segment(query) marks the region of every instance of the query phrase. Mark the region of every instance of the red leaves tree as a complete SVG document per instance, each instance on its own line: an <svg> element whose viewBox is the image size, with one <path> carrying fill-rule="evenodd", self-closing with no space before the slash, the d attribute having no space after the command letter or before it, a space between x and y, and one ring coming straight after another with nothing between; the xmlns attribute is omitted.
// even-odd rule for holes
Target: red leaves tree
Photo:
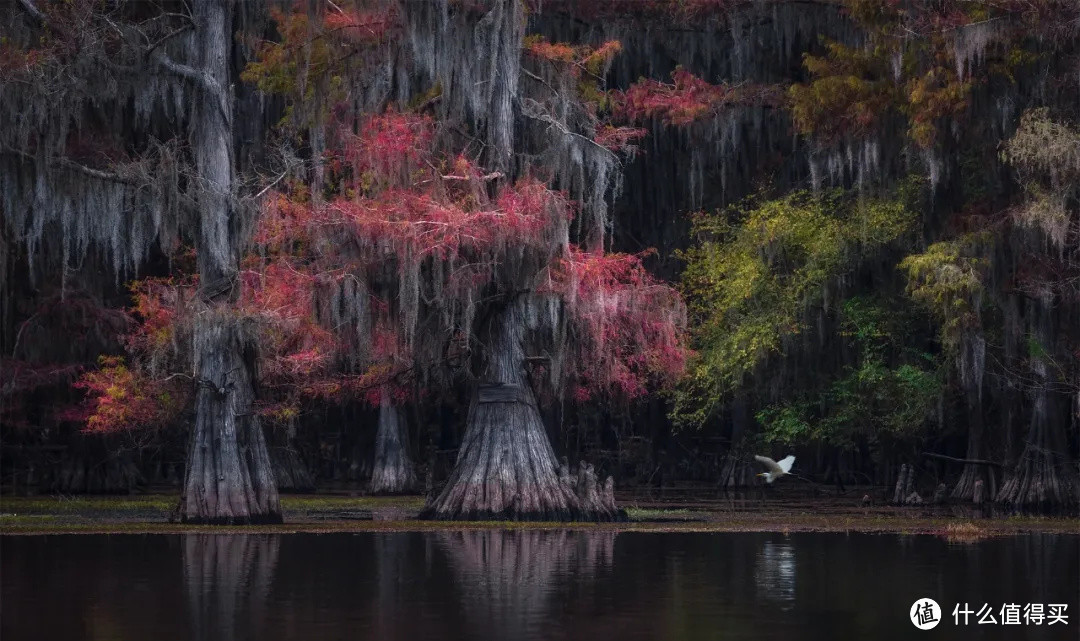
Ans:
<svg viewBox="0 0 1080 641"><path fill-rule="evenodd" d="M637 256L605 255L606 208L619 172L618 153L630 151L642 130L614 127L603 77L619 46L575 47L524 39L520 1L495 0L455 12L455 26L490 21L494 76L479 97L451 84L469 74L437 79L411 112L368 80L396 28L428 12L365 11L362 3L297 5L293 12L275 14L281 40L254 44L256 58L242 78L286 99L289 114L281 123L282 138L300 143L300 156L265 190L250 249L243 252L219 237L235 201L220 193L208 194L199 205L227 211L224 219L207 218L197 244L198 278L189 273L169 283L143 282L136 305L141 324L129 341L131 361L112 363L84 380L96 400L94 424L116 430L155 417L155 394L137 398L130 415L115 411L109 392L147 376L160 380L194 371L196 414L211 419L252 403L266 416L284 415L303 402L362 397L380 407L381 456L394 471L383 489L409 489L411 470L402 460L400 404L415 401L412 392L451 394L458 378L476 381L466 435L454 474L427 513L440 518L616 518L610 482L601 488L590 465L580 465L576 479L558 465L543 428L525 362L547 362L551 389L584 403L608 394L632 398L663 384L682 369L681 302L673 290L649 277ZM221 149L208 143L208 132L198 132L197 157L205 173L220 169ZM193 371L182 347L193 342L201 351ZM520 86L519 71L528 65L538 82ZM219 126L209 102L196 114ZM513 149L517 126L531 149ZM457 37L438 41L437 47L469 41ZM213 97L223 89L210 86L203 97ZM489 148L478 153L475 141L484 139ZM216 174L208 184L233 178Z"/></svg>
<svg viewBox="0 0 1080 641"><path fill-rule="evenodd" d="M507 65L538 65L530 78L540 79L535 92L522 96L525 121L549 127L526 137L552 147L538 153L552 160L518 168L511 177L503 160L487 170L468 158L469 130L481 121L455 122L455 110L440 112L438 95L420 103L422 110L435 105L435 116L391 110L376 115L339 107L321 125L340 144L325 151L329 173L316 189L326 199L307 199L305 187L289 186L264 219L264 236L276 246L308 249L301 262L312 278L355 285L383 304L342 308L337 317L320 319L326 327L401 327L401 342L391 358L382 359L367 345L349 344L343 356L364 355L363 371L377 371L389 381L421 383L430 393L447 394L455 374L463 373L477 381L457 468L426 514L441 518L616 518L609 482L605 493L589 465L581 465L576 480L565 466L561 473L543 428L524 364L533 360L547 363L552 389L582 401L605 394L635 397L676 375L684 359L679 337L681 304L674 291L648 277L637 256L604 256L605 191L615 150L626 150L643 132L604 123L602 113L609 111L602 75L620 46L581 47L530 39ZM500 12L497 1L488 16L513 22L513 12ZM514 150L499 149L482 154L489 159L507 159ZM570 242L576 234L591 248L587 253ZM513 82L494 80L490 84L515 92ZM487 132L493 145L508 137ZM380 413L385 416L389 404L382 400ZM444 84L441 93L458 91Z"/></svg>

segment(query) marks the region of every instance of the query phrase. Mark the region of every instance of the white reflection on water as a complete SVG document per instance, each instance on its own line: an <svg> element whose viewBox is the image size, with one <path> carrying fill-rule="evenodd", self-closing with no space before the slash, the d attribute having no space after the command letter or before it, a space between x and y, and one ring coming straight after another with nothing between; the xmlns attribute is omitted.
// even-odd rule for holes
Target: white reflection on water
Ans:
<svg viewBox="0 0 1080 641"><path fill-rule="evenodd" d="M793 602L795 597L795 575L796 571L795 556L795 548L789 543L778 543L766 540L758 552L756 559L754 575L759 597L769 600L785 602Z"/></svg>

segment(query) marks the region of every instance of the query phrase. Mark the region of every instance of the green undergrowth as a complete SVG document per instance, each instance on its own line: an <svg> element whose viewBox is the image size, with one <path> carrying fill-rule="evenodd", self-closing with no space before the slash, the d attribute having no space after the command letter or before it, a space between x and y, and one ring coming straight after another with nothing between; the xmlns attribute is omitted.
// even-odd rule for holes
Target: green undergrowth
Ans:
<svg viewBox="0 0 1080 641"><path fill-rule="evenodd" d="M675 533L859 533L919 535L935 535L950 541L969 541L995 537L1036 533L1074 535L1080 533L1080 519L1019 518L988 520L894 516L737 515L730 518L710 520L636 520L626 523L553 522L377 520L360 520L295 521L277 525L243 526L219 526L189 525L147 520L65 522L59 519L23 517L0 518L0 535L35 534L177 534L210 533L217 534L375 532L413 532L499 530L511 531L566 530Z"/></svg>
<svg viewBox="0 0 1080 641"><path fill-rule="evenodd" d="M889 507L863 508L839 500L811 506L799 502L777 503L753 510L731 509L723 502L699 502L691 507L684 504L628 503L626 508L630 521L621 523L537 522L490 521L482 522L416 520L412 517L424 506L423 496L406 496L284 495L281 500L285 523L278 525L242 526L211 526L170 523L166 520L178 497L167 493L132 496L49 497L0 497L0 534L157 533L256 533L411 532L483 530L552 530L557 529L649 532L781 532L857 532L937 535L953 542L971 542L990 537L1033 533L1080 534L1080 519L1036 516L1014 516L984 519L966 518L943 511Z"/></svg>
<svg viewBox="0 0 1080 641"><path fill-rule="evenodd" d="M423 508L425 501L424 496L367 496L359 497L337 496L303 495L289 496L281 496L281 506L284 511L293 511L304 510L308 511L363 508L403 508L419 510Z"/></svg>
<svg viewBox="0 0 1080 641"><path fill-rule="evenodd" d="M685 509L662 509L631 507L626 507L627 516L633 521L668 520L688 520L699 519L704 516L701 512Z"/></svg>
<svg viewBox="0 0 1080 641"><path fill-rule="evenodd" d="M150 494L146 495L100 496L45 496L20 497L4 496L0 497L0 512L20 514L26 512L67 513L98 510L118 512L129 511L159 510L167 511L176 505L177 497L171 495Z"/></svg>

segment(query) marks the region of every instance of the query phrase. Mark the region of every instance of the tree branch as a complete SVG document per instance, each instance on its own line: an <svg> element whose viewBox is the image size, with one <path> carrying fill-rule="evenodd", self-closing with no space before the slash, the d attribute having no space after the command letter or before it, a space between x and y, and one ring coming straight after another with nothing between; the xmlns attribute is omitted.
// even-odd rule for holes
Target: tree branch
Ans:
<svg viewBox="0 0 1080 641"><path fill-rule="evenodd" d="M151 58L160 68L177 76L194 82L216 97L220 98L222 94L222 88L213 77L192 67L176 62L157 48L149 51Z"/></svg>
<svg viewBox="0 0 1080 641"><path fill-rule="evenodd" d="M944 455L926 452L922 452L922 456L956 463L976 465L992 466L1002 468L1005 466L1000 463L986 460L976 459L957 458Z"/></svg>
<svg viewBox="0 0 1080 641"><path fill-rule="evenodd" d="M117 173L92 168L81 164L66 158L58 157L46 160L49 164L75 171L94 178L132 185L137 184L132 180L124 177ZM28 160L34 160L35 156L29 153L8 147L3 151L20 156Z"/></svg>
<svg viewBox="0 0 1080 641"><path fill-rule="evenodd" d="M26 12L30 14L34 18L41 23L46 24L48 23L48 19L42 11L36 7L32 0L19 0L20 4Z"/></svg>

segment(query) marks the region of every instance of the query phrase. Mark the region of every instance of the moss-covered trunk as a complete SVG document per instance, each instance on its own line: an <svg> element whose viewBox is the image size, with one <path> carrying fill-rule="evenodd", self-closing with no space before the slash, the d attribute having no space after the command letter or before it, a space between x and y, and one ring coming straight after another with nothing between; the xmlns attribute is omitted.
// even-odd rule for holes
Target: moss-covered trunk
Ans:
<svg viewBox="0 0 1080 641"><path fill-rule="evenodd" d="M281 515L271 462L258 417L253 411L256 349L235 306L239 288L238 265L241 223L234 192L232 81L230 69L233 42L231 0L207 0L193 5L195 39L191 51L197 56L201 81L192 109L191 143L198 173L199 234L196 239L201 297L208 307L196 322L194 346L196 365L196 413L179 513L181 521L205 523L250 523L281 522Z"/></svg>
<svg viewBox="0 0 1080 641"><path fill-rule="evenodd" d="M422 515L429 518L464 520L615 520L622 515L614 506L610 478L603 489L599 487L591 466L583 466L574 479L566 465L560 466L548 438L532 391L524 372L523 340L525 325L522 311L515 303L500 312L493 323L486 344L489 350L485 374L471 401L464 440L460 448L454 470L439 496L429 503Z"/></svg>
<svg viewBox="0 0 1080 641"><path fill-rule="evenodd" d="M1074 513L1080 511L1080 475L1077 471L1075 462L1068 457L1063 423L1054 419L1049 407L1050 401L1047 391L1039 391L1034 404L1031 425L1024 447L1015 468L1007 476L996 497L998 502L1018 512L1049 513L1067 512Z"/></svg>
<svg viewBox="0 0 1080 641"><path fill-rule="evenodd" d="M968 439L965 459L973 460L985 460L989 458L986 446L985 424L981 399L970 391L967 395ZM983 464L965 464L960 478L952 490L951 497L955 499L969 501L974 500L976 483L981 480L990 491L992 496L996 488L996 479L991 467Z"/></svg>
<svg viewBox="0 0 1080 641"><path fill-rule="evenodd" d="M373 472L370 487L371 494L400 494L412 492L416 489L417 481L413 465L407 450L404 428L405 424L399 408L393 404L388 390L383 390L380 407Z"/></svg>
<svg viewBox="0 0 1080 641"><path fill-rule="evenodd" d="M190 443L187 468L179 512L180 519L184 522L234 524L281 522L281 512L269 454L258 416L254 413L252 376L253 364L253 346L231 316L202 319L196 329L196 341L199 357L197 368L199 380L195 406L196 420Z"/></svg>

